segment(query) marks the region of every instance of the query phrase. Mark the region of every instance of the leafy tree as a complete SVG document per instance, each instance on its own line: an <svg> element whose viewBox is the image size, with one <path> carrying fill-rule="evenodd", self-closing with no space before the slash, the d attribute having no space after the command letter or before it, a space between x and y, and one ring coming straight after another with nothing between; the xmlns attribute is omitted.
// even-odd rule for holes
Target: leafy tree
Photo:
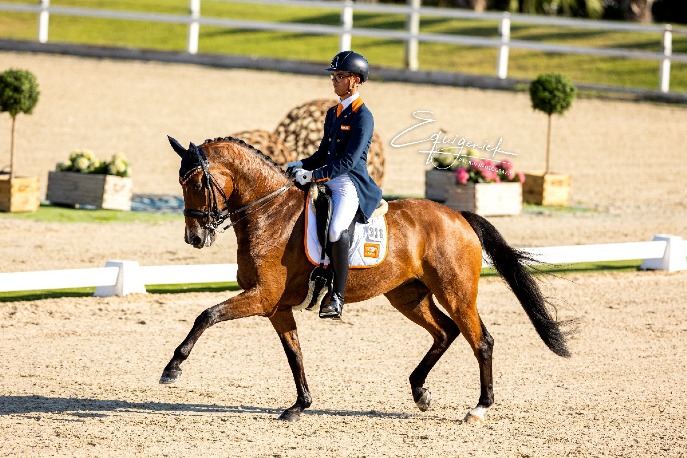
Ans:
<svg viewBox="0 0 687 458"><path fill-rule="evenodd" d="M530 84L529 91L533 109L541 111L548 115L546 158L546 166L545 173L549 173L550 157L551 120L553 114L562 114L569 109L577 93L577 89L568 77L558 74L544 74L539 76Z"/></svg>
<svg viewBox="0 0 687 458"><path fill-rule="evenodd" d="M19 113L31 114L38 101L40 93L38 85L35 76L27 70L11 69L0 74L0 112L8 112L12 118L11 135L10 160L10 179L14 178L14 154L16 123L16 118Z"/></svg>

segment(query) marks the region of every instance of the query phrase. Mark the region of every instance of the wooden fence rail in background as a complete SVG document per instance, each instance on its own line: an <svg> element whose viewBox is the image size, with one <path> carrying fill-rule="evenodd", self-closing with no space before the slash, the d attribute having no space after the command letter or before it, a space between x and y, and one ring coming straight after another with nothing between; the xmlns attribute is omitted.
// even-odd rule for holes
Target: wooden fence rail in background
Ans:
<svg viewBox="0 0 687 458"><path fill-rule="evenodd" d="M270 22L201 17L201 0L189 0L189 14L185 16L139 12L113 11L97 9L50 6L50 0L39 0L37 5L0 3L0 11L38 13L38 42L47 44L49 36L49 18L50 14L95 18L182 24L188 24L187 53L194 54L198 53L200 26L208 26L250 30L275 31L340 36L340 50L351 49L351 37L356 36L399 40L405 43L404 66L413 71L418 70L418 42L425 42L497 48L496 76L502 80L508 76L509 49L519 49L561 54L577 54L634 59L654 60L659 62L659 91L669 93L671 62L687 62L687 53L672 53L672 37L674 33L687 34L683 29L674 30L671 25L645 25L616 22L501 13L480 13L456 9L421 7L421 0L408 0L408 6L381 4L361 4L348 0L340 1L306 0L218 0L214 1L259 3L280 6L305 7L340 10L341 22L339 26L316 24ZM522 40L510 40L510 30L513 22L573 28L583 28L618 31L662 33L661 52L636 51L612 48L595 48L563 45ZM498 21L499 38L487 38L448 34L420 33L420 16L493 21ZM405 31L385 30L353 27L353 11L407 15Z"/></svg>

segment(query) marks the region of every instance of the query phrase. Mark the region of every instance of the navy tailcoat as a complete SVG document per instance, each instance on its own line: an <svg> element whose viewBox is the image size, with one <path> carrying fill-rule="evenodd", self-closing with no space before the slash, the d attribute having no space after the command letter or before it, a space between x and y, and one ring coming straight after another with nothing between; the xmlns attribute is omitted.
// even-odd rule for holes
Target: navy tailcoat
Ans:
<svg viewBox="0 0 687 458"><path fill-rule="evenodd" d="M359 208L366 222L370 217L382 198L382 191L372 179L367 170L367 157L369 146L372 140L374 128L374 122L372 114L359 97L337 116L337 105L328 110L325 118L323 138L317 151L309 157L302 160L304 170L313 170L313 181L318 182L325 182L347 173L355 186L359 200Z"/></svg>

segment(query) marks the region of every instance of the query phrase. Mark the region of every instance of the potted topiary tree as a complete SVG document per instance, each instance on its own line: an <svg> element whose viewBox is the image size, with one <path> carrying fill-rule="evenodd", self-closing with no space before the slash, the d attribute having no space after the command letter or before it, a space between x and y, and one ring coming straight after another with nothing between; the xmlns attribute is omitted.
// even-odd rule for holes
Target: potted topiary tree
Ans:
<svg viewBox="0 0 687 458"><path fill-rule="evenodd" d="M35 76L27 70L11 69L0 74L0 112L8 112L12 120L11 129L10 160L10 169L7 177L3 176L0 180L0 211L18 212L25 211L35 211L38 207L40 202L39 198L38 177L16 177L14 163L16 124L16 118L19 113L31 114L38 101L40 92Z"/></svg>
<svg viewBox="0 0 687 458"><path fill-rule="evenodd" d="M570 108L577 93L577 89L568 77L558 74L542 74L531 82L529 89L532 108L548 114L546 150L546 165L543 173L528 173L523 188L523 201L543 205L568 205L570 201L570 175L550 173L550 151L552 116L556 114L561 115Z"/></svg>

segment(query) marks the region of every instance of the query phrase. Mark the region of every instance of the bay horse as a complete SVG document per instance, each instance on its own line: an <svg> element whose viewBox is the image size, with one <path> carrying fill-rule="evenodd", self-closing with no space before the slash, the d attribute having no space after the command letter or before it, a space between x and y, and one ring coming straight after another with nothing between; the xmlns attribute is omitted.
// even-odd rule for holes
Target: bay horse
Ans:
<svg viewBox="0 0 687 458"><path fill-rule="evenodd" d="M293 185L289 176L269 158L243 141L229 137L205 141L200 147L192 144L186 149L170 136L171 146L181 158L180 176L185 208L185 241L196 248L211 247L221 225L229 219L237 239L238 284L243 290L240 294L205 310L196 319L189 333L164 369L159 383L174 383L181 375L180 364L185 361L202 333L218 322L253 316L267 317L281 340L296 385L297 401L278 417L283 420L296 421L312 401L305 374L302 354L292 308L302 302L307 291L309 274L313 267L304 253L305 191ZM443 205L424 199L403 199L389 202L387 215L388 239L387 257L379 266L366 269L352 269L347 279L346 303L358 302L384 294L394 308L431 334L434 343L409 378L412 398L422 412L429 408L431 396L424 384L429 372L456 338L462 333L479 363L480 393L478 405L467 413L465 421L484 422L487 410L493 403L492 351L494 341L479 316L476 303L484 249L521 304L543 342L557 355L569 357L566 338L526 265L530 259L523 253L509 246L492 224L482 217L470 212L456 212Z"/></svg>

